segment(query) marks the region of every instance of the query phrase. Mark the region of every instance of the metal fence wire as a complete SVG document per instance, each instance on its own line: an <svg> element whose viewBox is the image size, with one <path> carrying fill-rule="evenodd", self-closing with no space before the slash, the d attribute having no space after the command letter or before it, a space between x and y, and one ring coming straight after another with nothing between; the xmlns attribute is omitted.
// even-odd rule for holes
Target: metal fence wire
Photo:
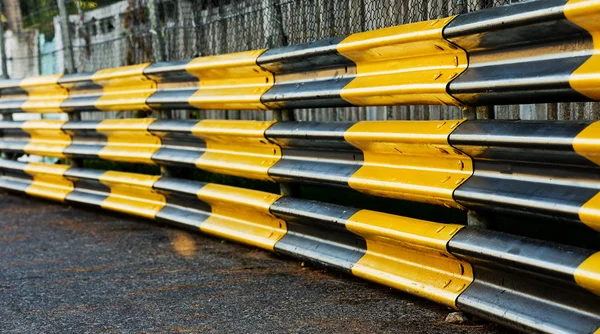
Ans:
<svg viewBox="0 0 600 334"><path fill-rule="evenodd" d="M154 49L162 50L162 60L169 60L283 46L414 22L443 17L494 6L503 5L512 1L506 0L321 0L136 0L110 1L101 1L105 6L69 6L78 10L71 18L75 52L78 71L93 71L104 67L136 64L155 60Z"/></svg>
<svg viewBox="0 0 600 334"><path fill-rule="evenodd" d="M319 39L339 36L397 25L444 17L494 6L503 5L511 1L504 0L373 0L162 0L157 2L159 23L168 59L176 59L202 55L210 55L264 48L270 48L313 41ZM139 10L139 6L147 6L147 3L130 1L131 11ZM146 24L144 31L150 31L150 19L139 23Z"/></svg>
<svg viewBox="0 0 600 334"><path fill-rule="evenodd" d="M89 72L104 68L158 61L164 61L283 46L376 29L444 17L517 2L513 0L121 0L84 1L65 0L71 13L69 21L77 72ZM297 110L296 114L299 120L340 121L378 119L450 119L463 117L462 111L455 107L433 106L393 106L395 107L335 108L311 110ZM496 118L587 119L600 119L600 107L594 103L563 103L555 104L495 106ZM62 72L63 66L63 44L54 42L53 49L39 43L38 54L29 53L30 60L27 56L13 59L14 66L19 67L19 62L31 67L39 64L37 69L13 71L22 75L46 74ZM37 11L22 19L30 28L46 35L46 43L57 40L59 26L57 17L39 13L55 13L55 0L47 0L49 8L44 11ZM174 118L270 119L271 112L235 111L173 111ZM84 113L83 118L97 118L112 117L118 114Z"/></svg>

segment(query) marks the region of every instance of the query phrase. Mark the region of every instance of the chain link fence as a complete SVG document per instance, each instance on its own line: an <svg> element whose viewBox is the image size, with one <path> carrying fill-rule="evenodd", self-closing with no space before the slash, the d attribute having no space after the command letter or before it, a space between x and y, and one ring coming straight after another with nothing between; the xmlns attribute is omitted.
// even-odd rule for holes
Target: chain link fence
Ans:
<svg viewBox="0 0 600 334"><path fill-rule="evenodd" d="M158 60L172 60L275 47L308 42L320 39L454 15L515 2L510 0L141 0L103 1L65 0L70 13L69 23L77 72L89 72L104 68L143 63ZM13 77L40 74L62 73L64 69L64 52L55 0L43 0L48 6L23 17L22 35L39 42L20 54L11 55ZM455 107L435 106L394 106L388 107L334 108L295 111L296 119L311 121L343 121L405 119L454 119L464 117L461 109ZM600 106L595 103L561 103L555 104L495 106L495 118L514 119L600 119ZM254 111L209 111L172 111L173 118L210 118L266 120L272 118L272 112ZM83 119L113 117L124 117L125 113L83 113Z"/></svg>

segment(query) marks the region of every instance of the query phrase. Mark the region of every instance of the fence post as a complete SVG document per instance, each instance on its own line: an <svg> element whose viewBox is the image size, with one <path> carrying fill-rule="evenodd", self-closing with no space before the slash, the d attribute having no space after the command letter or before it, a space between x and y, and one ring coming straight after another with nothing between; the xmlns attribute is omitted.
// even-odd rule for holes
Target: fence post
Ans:
<svg viewBox="0 0 600 334"><path fill-rule="evenodd" d="M202 18L203 16L203 12L208 10L208 7L203 0L193 0L192 4L194 5L195 10L192 11L192 15L195 29L194 28L196 42L195 47L195 57L203 56L202 43L203 34L202 28L203 30L203 22Z"/></svg>
<svg viewBox="0 0 600 334"><path fill-rule="evenodd" d="M2 70L1 78L3 79L7 79L9 78L7 66L6 47L5 43L4 28L4 24L1 20L1 17L4 16L4 6L3 1L0 0L0 46L1 68L1 72Z"/></svg>
<svg viewBox="0 0 600 334"><path fill-rule="evenodd" d="M147 4L148 8L148 12L150 25L150 32L152 36L152 41L153 61L158 62L165 61L165 54L163 33L161 28L159 26L158 10L157 9L156 0L148 0Z"/></svg>
<svg viewBox="0 0 600 334"><path fill-rule="evenodd" d="M269 48L280 47L287 45L287 37L284 32L283 25L283 19L281 9L281 3L277 0L263 0L262 4L265 12L263 29L265 37L267 37L267 45ZM289 109L283 109L281 110L273 110L273 119L276 121L295 121L294 111ZM290 197L297 196L300 190L299 186L297 184L285 183L280 183L280 191L281 195L290 196Z"/></svg>
<svg viewBox="0 0 600 334"><path fill-rule="evenodd" d="M156 2L156 0L148 0L147 4L148 8L148 12L150 24L150 31L152 38L152 42L153 62L160 62L166 60L166 53L164 47L164 43L163 32L159 25L159 20ZM172 172L170 168L165 166L161 166L160 168L162 176L171 176ZM171 113L163 110L158 113L160 113L160 117L166 119L170 119Z"/></svg>
<svg viewBox="0 0 600 334"><path fill-rule="evenodd" d="M1 18L5 13L4 9L4 5L2 0L0 0L0 44L1 72L2 70L1 77L3 79L7 79L9 78L7 66L7 60L5 43L4 28L4 22L2 22ZM4 153L4 158L11 160L16 160L18 154L12 153ZM2 120L13 121L13 113L7 113L2 115Z"/></svg>
<svg viewBox="0 0 600 334"><path fill-rule="evenodd" d="M65 0L57 0L60 18L61 34L63 40L65 73L75 73L76 71L74 53L71 32L69 28L69 15L65 4ZM81 116L80 112L70 112L68 116L69 121L77 121L81 120ZM83 159L71 159L71 167L83 167Z"/></svg>
<svg viewBox="0 0 600 334"><path fill-rule="evenodd" d="M67 8L66 10L65 0L57 0L58 9L59 9L61 32L61 36L63 41L64 55L64 67L66 73L75 73L75 65L73 49L72 40L70 35L68 13Z"/></svg>
<svg viewBox="0 0 600 334"><path fill-rule="evenodd" d="M299 185L290 183L279 183L281 195L292 197L298 197L299 193L300 193L300 189ZM273 110L273 117L275 121L295 121L295 115L293 110L287 109L280 110Z"/></svg>
<svg viewBox="0 0 600 334"><path fill-rule="evenodd" d="M152 38L152 42L153 62L161 62L166 60L166 53L163 32L162 27L159 26L159 19L156 0L148 0L147 4L148 8L148 12L150 25L150 31ZM159 112L161 118L170 119L171 117L171 112L169 111L163 110Z"/></svg>
<svg viewBox="0 0 600 334"><path fill-rule="evenodd" d="M75 0L75 4L77 9L77 13L79 16L79 22L81 25L79 28L80 33L79 36L83 38L86 44L85 47L86 52L86 56L87 56L89 60L89 57L91 53L91 45L90 47L91 40L91 36L89 36L86 25L85 20L85 13L82 9L80 4L79 1ZM85 68L86 67L82 65L83 68ZM81 69L83 70L81 71L85 71L85 69Z"/></svg>

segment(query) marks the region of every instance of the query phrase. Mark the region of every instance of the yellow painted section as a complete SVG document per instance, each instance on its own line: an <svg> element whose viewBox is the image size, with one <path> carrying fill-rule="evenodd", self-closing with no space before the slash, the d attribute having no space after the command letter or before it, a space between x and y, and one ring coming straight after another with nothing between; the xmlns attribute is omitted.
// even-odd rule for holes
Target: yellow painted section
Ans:
<svg viewBox="0 0 600 334"><path fill-rule="evenodd" d="M581 263L574 273L574 277L577 284L581 286L595 294L600 296L600 252L597 252Z"/></svg>
<svg viewBox="0 0 600 334"><path fill-rule="evenodd" d="M261 95L274 85L273 75L256 64L257 57L261 55L265 50L251 51L213 56L195 58L186 65L186 71L199 78L200 86L197 92L189 99L188 103L195 107L202 109L257 109L264 110L268 108L260 102Z"/></svg>
<svg viewBox="0 0 600 334"><path fill-rule="evenodd" d="M23 89L28 92L28 97L21 107L22 110L27 112L42 113L62 113L63 111L60 107L61 103L68 98L68 91L59 85L58 80L62 77L62 73L55 75L48 75L31 77L25 78L21 80L19 86Z"/></svg>
<svg viewBox="0 0 600 334"><path fill-rule="evenodd" d="M230 187L216 184L207 184L198 191L198 198L210 205L212 209L210 217L200 225L200 230L205 233L272 251L275 243L285 235L287 229L284 221L272 215L269 210L270 205L282 196L248 189Z"/></svg>
<svg viewBox="0 0 600 334"><path fill-rule="evenodd" d="M24 172L32 176L33 178L33 183L24 191L29 195L57 201L63 202L67 195L73 191L74 187L72 182L63 177L65 171L71 167L67 165L54 165L39 163L29 163L24 168Z"/></svg>
<svg viewBox="0 0 600 334"><path fill-rule="evenodd" d="M573 141L573 149L580 155L600 166L600 121L598 121L593 123L588 126L575 137Z"/></svg>
<svg viewBox="0 0 600 334"><path fill-rule="evenodd" d="M108 111L151 110L146 103L146 99L156 91L156 83L143 74L144 69L150 64L148 63L142 64L122 67L99 70L92 76L92 80L103 87L103 94L95 103L95 107L100 110Z"/></svg>
<svg viewBox="0 0 600 334"><path fill-rule="evenodd" d="M195 163L198 168L212 172L256 179L273 181L268 174L268 170L281 159L281 151L280 147L268 141L263 133L275 122L237 121L205 120L199 122L192 130L193 134L203 139L206 144L206 151Z"/></svg>
<svg viewBox="0 0 600 334"><path fill-rule="evenodd" d="M359 191L373 195L409 200L453 207L459 207L452 197L453 191L470 177L473 172L472 160L466 155L448 144L448 136L463 120L451 121L392 121L358 122L346 131L344 139L364 152L363 166L351 176L348 182L349 186Z"/></svg>
<svg viewBox="0 0 600 334"><path fill-rule="evenodd" d="M44 156L63 158L65 157L63 153L64 149L71 144L71 137L60 129L66 121L54 120L29 120L24 122L21 128L30 135L29 141L25 147L24 152L37 155Z"/></svg>
<svg viewBox="0 0 600 334"><path fill-rule="evenodd" d="M101 204L102 208L115 211L147 218L154 219L156 215L166 204L166 200L164 196L153 190L152 186L161 176L157 176L111 171L107 171L100 177L99 181L109 187L111 191L110 196L105 199Z"/></svg>
<svg viewBox="0 0 600 334"><path fill-rule="evenodd" d="M109 160L135 163L154 164L151 158L154 153L160 149L161 145L161 141L159 137L154 135L147 131L149 126L156 120L147 118L145 119L116 119L104 120L96 126L96 131L107 136L107 143L103 149L99 153L100 158Z"/></svg>
<svg viewBox="0 0 600 334"><path fill-rule="evenodd" d="M564 13L567 19L589 32L593 39L593 54L587 61L571 74L569 82L573 89L593 100L600 100L600 88L598 84L600 80L600 21L597 14L600 13L600 1L584 0L569 0L564 8Z"/></svg>
<svg viewBox="0 0 600 334"><path fill-rule="evenodd" d="M582 206L579 211L579 217L582 222L600 233L600 193L598 193Z"/></svg>
<svg viewBox="0 0 600 334"><path fill-rule="evenodd" d="M574 138L573 143L573 149L580 155L600 166L600 120L589 125ZM600 232L600 193L598 193L582 206L579 211L579 217L581 221L595 230Z"/></svg>
<svg viewBox="0 0 600 334"><path fill-rule="evenodd" d="M461 104L446 92L447 85L467 68L468 60L466 52L443 38L442 30L454 17L403 25L350 35L339 44L337 49L340 54L352 60L356 64L357 77L342 89L341 97L354 105L387 105L410 104L459 105Z"/></svg>
<svg viewBox="0 0 600 334"><path fill-rule="evenodd" d="M456 258L449 253L446 248L447 242L464 226L448 224L441 224L366 210L361 210L348 219L345 226L348 230L364 238L367 243L367 253L353 266L352 271L354 275L455 308L455 303L457 296L466 289L473 280L473 273L471 265L467 262Z"/></svg>

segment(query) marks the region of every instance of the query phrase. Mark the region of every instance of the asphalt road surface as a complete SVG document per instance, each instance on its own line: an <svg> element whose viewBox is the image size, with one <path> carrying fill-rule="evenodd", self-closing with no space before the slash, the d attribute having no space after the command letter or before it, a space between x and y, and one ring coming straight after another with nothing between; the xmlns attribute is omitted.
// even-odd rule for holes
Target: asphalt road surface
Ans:
<svg viewBox="0 0 600 334"><path fill-rule="evenodd" d="M0 333L9 333L325 333L506 333L508 329L483 321L475 320L463 325L444 323L444 318L450 311L443 306L349 276L314 267L264 251L138 219L94 210L77 208L0 192Z"/></svg>

